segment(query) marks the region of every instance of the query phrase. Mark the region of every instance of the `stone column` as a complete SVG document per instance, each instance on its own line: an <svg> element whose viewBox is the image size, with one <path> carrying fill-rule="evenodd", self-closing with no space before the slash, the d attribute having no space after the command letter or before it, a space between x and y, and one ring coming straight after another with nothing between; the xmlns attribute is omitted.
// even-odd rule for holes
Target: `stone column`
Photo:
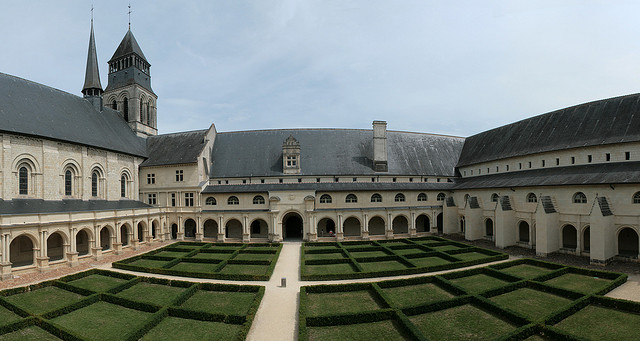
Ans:
<svg viewBox="0 0 640 341"><path fill-rule="evenodd" d="M2 252L1 256L2 262L0 262L0 279L4 280L13 278L11 271L10 254L9 243L10 235L7 233L2 233L0 236L0 244L2 247Z"/></svg>
<svg viewBox="0 0 640 341"><path fill-rule="evenodd" d="M362 239L365 240L369 240L369 219L368 214L364 213L363 216L362 233L361 231Z"/></svg>
<svg viewBox="0 0 640 341"><path fill-rule="evenodd" d="M203 239L203 232L202 221L201 216L198 215L196 218L196 229L195 240L201 242Z"/></svg>
<svg viewBox="0 0 640 341"><path fill-rule="evenodd" d="M90 251L91 251L92 258L95 260L101 260L102 258L102 243L100 231L102 226L98 225L94 225L94 241Z"/></svg>
<svg viewBox="0 0 640 341"><path fill-rule="evenodd" d="M177 240L183 241L184 239L184 228L182 218L182 216L179 216L178 219L178 225Z"/></svg>
<svg viewBox="0 0 640 341"><path fill-rule="evenodd" d="M387 220L385 223L385 235L386 239L392 239L394 238L393 227L393 214L389 212L387 214Z"/></svg>
<svg viewBox="0 0 640 341"><path fill-rule="evenodd" d="M73 227L70 230L70 251L67 255L68 265L70 266L74 266L78 264L78 255L76 241L77 243L76 236L77 232L77 228Z"/></svg>
<svg viewBox="0 0 640 341"><path fill-rule="evenodd" d="M336 240L339 241L339 242L344 240L343 225L343 216L342 214L338 214L338 223L336 227Z"/></svg>
<svg viewBox="0 0 640 341"><path fill-rule="evenodd" d="M411 237L415 237L417 235L417 231L415 223L416 216L415 212L410 212L409 232L409 233Z"/></svg>
<svg viewBox="0 0 640 341"><path fill-rule="evenodd" d="M49 258L47 254L47 237L48 231L39 231L40 245L40 251L36 258L37 266L40 272L46 272L49 268Z"/></svg>
<svg viewBox="0 0 640 341"><path fill-rule="evenodd" d="M224 220L222 215L221 214L218 218L218 242L224 242L225 240L226 233L225 232Z"/></svg>
<svg viewBox="0 0 640 341"><path fill-rule="evenodd" d="M243 227L242 229L243 233L242 237L242 241L246 243L250 241L250 234L248 222L249 218L247 214L243 215L242 220Z"/></svg>

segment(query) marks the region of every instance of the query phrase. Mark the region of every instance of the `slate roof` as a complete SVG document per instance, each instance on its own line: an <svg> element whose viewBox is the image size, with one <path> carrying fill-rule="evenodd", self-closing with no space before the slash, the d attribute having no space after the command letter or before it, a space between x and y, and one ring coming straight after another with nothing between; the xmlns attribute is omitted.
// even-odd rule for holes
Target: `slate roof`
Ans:
<svg viewBox="0 0 640 341"><path fill-rule="evenodd" d="M452 187L453 183L426 183L422 182L404 183L392 183L374 182L368 183L364 182L344 183L339 183L322 182L320 183L305 183L271 184L247 184L225 185L209 185L201 192L206 194L211 193L251 193L275 191L304 190L313 190L319 192L342 191L392 191L415 190L439 190L446 191Z"/></svg>
<svg viewBox="0 0 640 341"><path fill-rule="evenodd" d="M127 55L132 53L136 54L143 59L148 63L148 62L142 51L133 34L130 29L129 29L123 38L121 42L111 58L108 62L109 63Z"/></svg>
<svg viewBox="0 0 640 341"><path fill-rule="evenodd" d="M87 60L85 76L85 80L83 90L88 89L102 89L100 81L99 70L98 65L93 26L93 20L91 26L90 38L89 43Z"/></svg>
<svg viewBox="0 0 640 341"><path fill-rule="evenodd" d="M387 131L388 172L376 173L372 167L373 145L373 130L337 129L282 129L217 133L212 155L212 177L278 176L283 174L282 163L282 144L291 135L300 143L301 153L301 175L370 175L377 174L402 175L428 175L453 176L455 163L462 147L464 138L428 134Z"/></svg>
<svg viewBox="0 0 640 341"><path fill-rule="evenodd" d="M4 200L0 199L0 215L12 215L42 213L64 213L73 212L96 211L117 210L146 208L150 208L151 206L139 201L129 200L108 201L104 200L91 200L87 201L79 200L68 200L50 201L39 199L22 199Z"/></svg>
<svg viewBox="0 0 640 341"><path fill-rule="evenodd" d="M634 94L586 103L537 116L477 134L466 139L457 166L460 167L478 163L518 156L564 149L616 143L640 141L640 94Z"/></svg>
<svg viewBox="0 0 640 341"><path fill-rule="evenodd" d="M197 158L205 145L205 137L208 130L199 130L193 131L153 136L147 138L147 148L148 158L139 167L193 163L197 162Z"/></svg>
<svg viewBox="0 0 640 341"><path fill-rule="evenodd" d="M564 167L541 168L532 170L501 173L474 177L456 179L453 189L468 189L491 188L542 186L575 185L612 184L640 183L640 162L619 162L617 163L610 163L592 164Z"/></svg>
<svg viewBox="0 0 640 341"><path fill-rule="evenodd" d="M45 138L84 145L137 156L147 156L144 138L137 137L117 111L105 107L102 112L96 111L90 102L80 97L49 87L0 72L0 131Z"/></svg>

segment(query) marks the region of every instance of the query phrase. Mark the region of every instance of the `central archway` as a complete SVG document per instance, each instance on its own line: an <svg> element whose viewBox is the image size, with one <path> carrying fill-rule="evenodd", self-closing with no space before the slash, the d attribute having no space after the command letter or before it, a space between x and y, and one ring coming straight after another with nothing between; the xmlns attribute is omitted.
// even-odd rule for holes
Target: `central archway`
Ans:
<svg viewBox="0 0 640 341"><path fill-rule="evenodd" d="M283 229L283 239L303 239L303 221L302 217L298 214L294 212L290 212L284 216L282 221Z"/></svg>

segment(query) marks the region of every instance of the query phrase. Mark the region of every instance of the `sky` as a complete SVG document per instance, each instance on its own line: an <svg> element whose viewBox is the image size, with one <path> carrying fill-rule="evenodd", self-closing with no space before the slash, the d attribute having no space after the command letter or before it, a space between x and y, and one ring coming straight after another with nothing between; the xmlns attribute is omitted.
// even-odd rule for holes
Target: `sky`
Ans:
<svg viewBox="0 0 640 341"><path fill-rule="evenodd" d="M131 0L131 29L151 65L152 87L158 98L157 108L159 133L206 129L213 123L218 131L290 128L370 128L373 120L387 120L389 130L415 131L465 137L539 114L590 101L640 92L640 2L611 0L492 1L420 0L255 0L149 1ZM92 2L88 1L1 1L0 19L0 71L81 96L89 38ZM107 63L127 31L129 1L95 1L94 6L94 27L103 89L107 87Z"/></svg>

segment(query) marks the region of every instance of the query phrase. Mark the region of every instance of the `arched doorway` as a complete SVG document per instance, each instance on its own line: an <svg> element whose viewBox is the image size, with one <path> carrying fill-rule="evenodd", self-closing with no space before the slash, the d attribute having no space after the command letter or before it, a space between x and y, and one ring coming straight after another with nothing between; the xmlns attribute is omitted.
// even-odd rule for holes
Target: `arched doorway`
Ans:
<svg viewBox="0 0 640 341"><path fill-rule="evenodd" d="M393 219L392 224L393 233L396 234L406 234L409 232L408 229L408 221L406 217L402 216L398 216Z"/></svg>
<svg viewBox="0 0 640 341"><path fill-rule="evenodd" d="M177 224L173 223L171 227L171 239L177 239L178 228Z"/></svg>
<svg viewBox="0 0 640 341"><path fill-rule="evenodd" d="M11 267L16 267L25 266L33 264L34 258L34 245L31 239L25 235L21 235L14 239L10 244L10 262L12 263Z"/></svg>
<svg viewBox="0 0 640 341"><path fill-rule="evenodd" d="M420 214L416 219L416 232L430 232L430 220L428 216L424 214Z"/></svg>
<svg viewBox="0 0 640 341"><path fill-rule="evenodd" d="M152 224L152 238L154 239L158 238L157 237L158 224L157 221L153 221Z"/></svg>
<svg viewBox="0 0 640 341"><path fill-rule="evenodd" d="M562 247L566 249L574 249L574 251L577 247L577 232L576 228L572 225L565 225L562 230Z"/></svg>
<svg viewBox="0 0 640 341"><path fill-rule="evenodd" d="M88 233L84 230L80 230L76 235L75 241L76 243L76 250L79 256L87 255L89 251L89 237Z"/></svg>
<svg viewBox="0 0 640 341"><path fill-rule="evenodd" d="M436 221L437 221L437 232L440 234L444 233L443 232L443 215L442 213L438 213Z"/></svg>
<svg viewBox="0 0 640 341"><path fill-rule="evenodd" d="M218 234L218 224L215 220L211 219L209 219L204 222L203 229L204 237L207 238L217 238Z"/></svg>
<svg viewBox="0 0 640 341"><path fill-rule="evenodd" d="M47 240L47 254L50 261L56 261L64 259L64 240L62 236L59 232L57 232L50 235Z"/></svg>
<svg viewBox="0 0 640 341"><path fill-rule="evenodd" d="M319 237L334 236L336 232L335 227L335 223L332 219L328 218L322 218L318 223L317 230L317 234Z"/></svg>
<svg viewBox="0 0 640 341"><path fill-rule="evenodd" d="M459 226L460 227L460 231L461 233L465 233L465 227L466 229L465 222L465 218L463 215L460 219Z"/></svg>
<svg viewBox="0 0 640 341"><path fill-rule="evenodd" d="M357 218L353 217L349 217L344 221L343 226L344 236L360 236L361 234L361 226L360 222Z"/></svg>
<svg viewBox="0 0 640 341"><path fill-rule="evenodd" d="M493 237L494 233L494 227L493 220L489 218L485 220L485 236L489 237Z"/></svg>
<svg viewBox="0 0 640 341"><path fill-rule="evenodd" d="M637 257L639 253L639 244L638 235L634 229L628 227L621 230L618 235L618 254L622 256L631 257Z"/></svg>
<svg viewBox="0 0 640 341"><path fill-rule="evenodd" d="M590 252L590 226L586 226L584 230L583 229L582 248L585 253L586 252Z"/></svg>
<svg viewBox="0 0 640 341"><path fill-rule="evenodd" d="M527 243L530 241L529 232L529 224L525 221L521 221L518 228L519 230L519 237L518 241L523 243Z"/></svg>
<svg viewBox="0 0 640 341"><path fill-rule="evenodd" d="M262 219L256 219L251 223L250 228L250 237L253 238L267 238L268 236L268 226L266 222Z"/></svg>
<svg viewBox="0 0 640 341"><path fill-rule="evenodd" d="M103 227L100 231L100 244L102 248L103 251L108 250L111 248L111 232L108 227Z"/></svg>
<svg viewBox="0 0 640 341"><path fill-rule="evenodd" d="M369 234L372 235L384 235L385 233L385 224L384 220L380 217L378 216L374 216L376 217L371 218L369 222Z"/></svg>
<svg viewBox="0 0 640 341"><path fill-rule="evenodd" d="M227 222L225 227L226 233L226 238L242 238L243 233L242 230L243 229L242 224L239 220L235 219L232 219Z"/></svg>
<svg viewBox="0 0 640 341"><path fill-rule="evenodd" d="M195 238L196 230L196 224L195 220L191 219L187 219L184 224L184 237L187 238Z"/></svg>
<svg viewBox="0 0 640 341"><path fill-rule="evenodd" d="M137 226L138 241L141 242L145 241L144 240L144 235L145 235L144 231L144 227L145 227L143 222L139 222Z"/></svg>
<svg viewBox="0 0 640 341"><path fill-rule="evenodd" d="M123 247L129 245L129 241L130 239L129 234L129 230L127 225L125 224L123 224L120 229L120 241Z"/></svg>
<svg viewBox="0 0 640 341"><path fill-rule="evenodd" d="M282 221L283 227L284 239L303 239L303 220L300 215L294 212L290 212L284 216Z"/></svg>

